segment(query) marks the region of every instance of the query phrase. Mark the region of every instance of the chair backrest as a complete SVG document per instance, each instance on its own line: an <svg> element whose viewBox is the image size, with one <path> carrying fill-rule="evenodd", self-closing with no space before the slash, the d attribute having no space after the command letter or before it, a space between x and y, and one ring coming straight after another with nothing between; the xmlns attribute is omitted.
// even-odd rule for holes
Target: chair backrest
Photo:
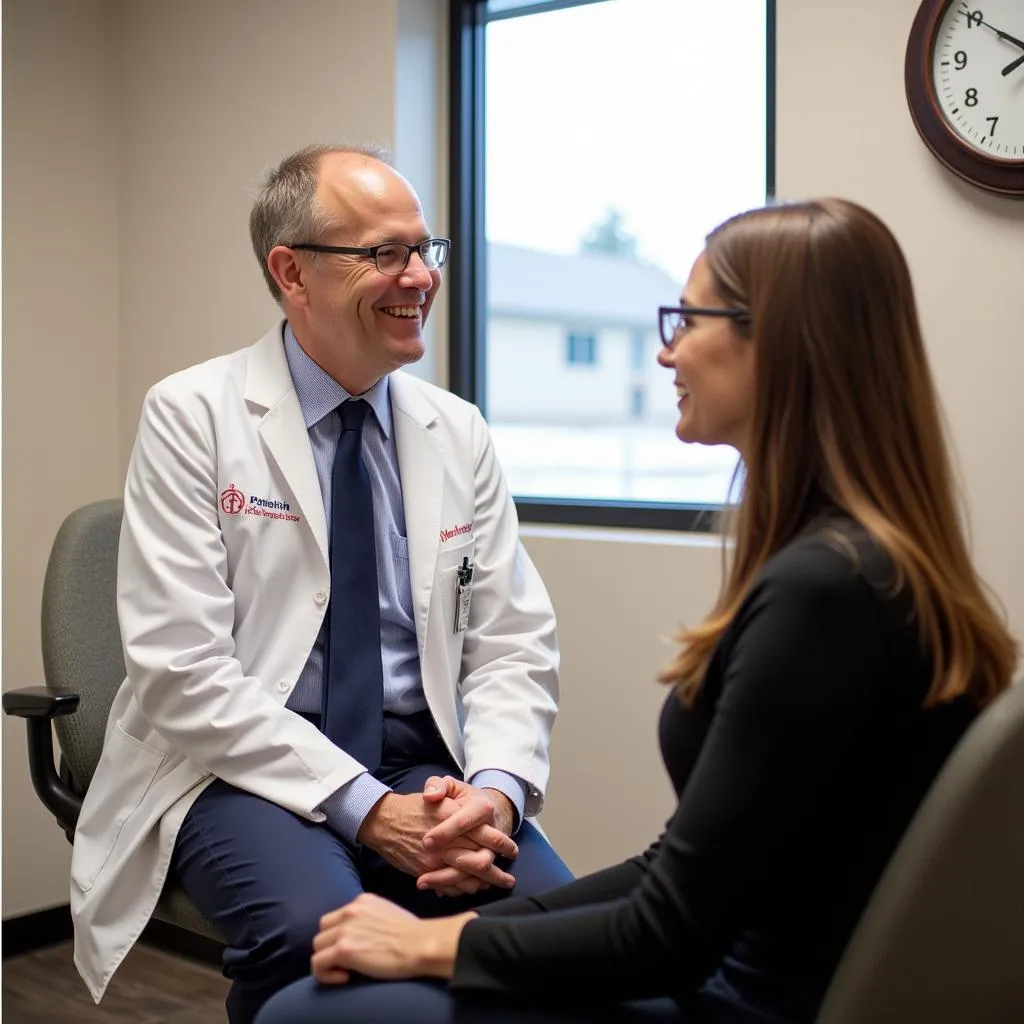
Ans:
<svg viewBox="0 0 1024 1024"><path fill-rule="evenodd" d="M1024 1021L1024 683L1018 683L1001 695L974 722L941 771L890 862L842 958L823 1005L819 1024L880 1024L916 1022L931 1024L982 1024Z"/></svg>
<svg viewBox="0 0 1024 1024"><path fill-rule="evenodd" d="M110 707L125 672L116 608L116 568L123 504L120 499L95 502L77 509L65 519L53 543L46 570L42 601L42 652L46 685L69 688L81 694L77 712L54 719L61 751L78 792L84 792L92 778L101 750Z"/></svg>

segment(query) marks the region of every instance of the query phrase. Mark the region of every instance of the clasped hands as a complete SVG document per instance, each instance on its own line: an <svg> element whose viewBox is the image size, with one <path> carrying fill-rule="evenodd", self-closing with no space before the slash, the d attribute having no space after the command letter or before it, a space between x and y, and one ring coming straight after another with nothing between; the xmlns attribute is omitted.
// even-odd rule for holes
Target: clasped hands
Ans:
<svg viewBox="0 0 1024 1024"><path fill-rule="evenodd" d="M495 857L515 858L519 850L510 836L514 823L515 810L508 798L498 790L478 788L449 776L427 779L423 793L385 795L365 818L356 838L398 869L417 878L417 887L422 890L431 889L444 897L472 894L493 886L509 889L514 885L514 878L495 864Z"/></svg>
<svg viewBox="0 0 1024 1024"><path fill-rule="evenodd" d="M497 790L477 788L448 776L428 778L422 794L387 794L367 816L357 838L403 872L417 876L417 887L452 896L478 892L493 885L511 889L515 879L495 865L495 856L514 858L519 850L509 836L514 824L514 809L508 798ZM365 892L347 905L325 915L313 943L312 975L323 984L345 984L355 971L370 977L393 980L421 976L451 978L462 928L476 915L472 912L425 921L383 898Z"/></svg>

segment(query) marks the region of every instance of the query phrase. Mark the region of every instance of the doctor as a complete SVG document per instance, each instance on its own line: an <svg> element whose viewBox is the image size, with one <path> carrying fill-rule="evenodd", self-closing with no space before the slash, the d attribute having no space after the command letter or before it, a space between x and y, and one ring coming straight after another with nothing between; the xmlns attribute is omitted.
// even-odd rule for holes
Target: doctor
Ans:
<svg viewBox="0 0 1024 1024"><path fill-rule="evenodd" d="M71 895L78 967L97 1001L149 918L170 873L225 936L224 972L234 981L227 1002L230 1024L247 1024L274 991L306 972L321 915L371 890L425 915L449 914L514 891L524 895L565 882L570 873L528 818L540 811L548 775L548 741L556 712L558 659L553 609L539 576L519 543L516 513L477 408L397 370L423 355L422 327L439 287L450 242L431 237L412 187L376 151L311 146L286 159L269 177L257 198L249 221L256 256L286 319L253 346L172 375L147 394L126 483L117 598L127 675L111 709L102 756L86 796L74 843ZM445 820L458 822L456 838L440 844L423 836ZM423 791L432 775L458 780Z"/></svg>

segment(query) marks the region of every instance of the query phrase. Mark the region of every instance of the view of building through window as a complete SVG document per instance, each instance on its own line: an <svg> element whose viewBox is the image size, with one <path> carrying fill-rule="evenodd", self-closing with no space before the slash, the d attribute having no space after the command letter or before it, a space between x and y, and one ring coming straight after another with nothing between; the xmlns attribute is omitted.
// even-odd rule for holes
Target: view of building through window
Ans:
<svg viewBox="0 0 1024 1024"><path fill-rule="evenodd" d="M677 414L672 372L658 366L657 306L676 303L707 232L730 214L764 203L766 196L766 37L764 0L609 0L599 3L495 20L486 27L485 135L488 328L485 407L501 462L515 494L522 496L722 504L727 498L738 455L732 448L681 444L673 435Z"/></svg>

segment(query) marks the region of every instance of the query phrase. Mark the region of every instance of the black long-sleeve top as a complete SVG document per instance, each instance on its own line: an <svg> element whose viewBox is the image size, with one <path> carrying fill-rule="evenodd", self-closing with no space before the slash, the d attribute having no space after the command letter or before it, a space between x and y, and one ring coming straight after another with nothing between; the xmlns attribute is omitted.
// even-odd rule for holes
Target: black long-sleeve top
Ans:
<svg viewBox="0 0 1024 1024"><path fill-rule="evenodd" d="M452 983L453 990L503 993L581 1005L669 995L684 1003L740 945L777 990L823 990L882 871L938 769L976 713L966 698L927 710L922 707L932 671L906 592L895 593L889 557L854 522L841 518L821 522L782 550L765 567L713 654L702 686L691 708L671 693L659 719L661 752L679 803L661 838L640 856L537 897L509 900L489 906L462 931Z"/></svg>

